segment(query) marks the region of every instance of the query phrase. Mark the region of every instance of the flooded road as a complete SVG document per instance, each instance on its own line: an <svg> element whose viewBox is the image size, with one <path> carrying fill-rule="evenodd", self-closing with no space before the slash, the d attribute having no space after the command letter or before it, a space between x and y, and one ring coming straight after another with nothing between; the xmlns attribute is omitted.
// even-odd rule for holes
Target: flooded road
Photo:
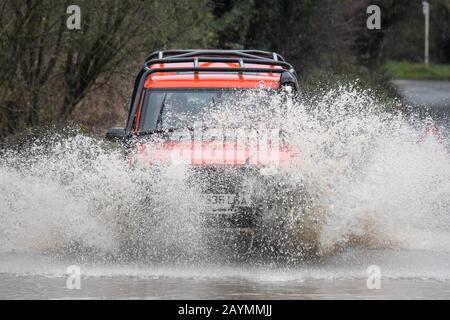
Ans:
<svg viewBox="0 0 450 320"><path fill-rule="evenodd" d="M420 120L399 118L369 109L377 107L370 97L354 91L332 92L314 107L293 117L293 128L302 127L300 133L292 132L305 154L300 168L294 167L287 172L288 181L295 183L308 176L312 190L318 190L312 213L326 215L318 239L323 250L319 259L303 259L294 263L256 262L222 263L216 259L224 254L217 249L215 258L186 261L202 245L193 218L201 210L195 190L183 184L185 171L181 166L173 166L165 170L130 171L119 155L105 148L98 140L79 135L52 141L50 147L32 146L27 154L11 152L2 155L0 166L0 299L337 299L450 299L450 164L441 144L432 143L419 146L416 141L425 126ZM147 243L145 250L165 254L178 253L173 262L156 262L152 259L120 259L123 216L133 223L149 216L147 202L142 203L142 190L153 196L153 215L159 222L158 227L137 232L128 232L128 237ZM439 111L434 118L446 136L448 132L446 113L450 99L445 97L445 84L428 83L432 93L427 93L427 84L415 82L397 82L408 98L426 97L418 104L424 103ZM68 266L76 266L80 272L80 289L70 289ZM155 186L142 186L143 179L159 181Z"/></svg>
<svg viewBox="0 0 450 320"><path fill-rule="evenodd" d="M141 278L117 276L109 278L105 277L95 277L83 282L83 287L79 290L67 290L63 279L54 279L41 276L30 277L6 275L1 277L2 285L1 293L3 299L179 299L184 300L237 299L255 300L260 299L391 299L449 299L450 291L450 283L446 282L419 279L385 280L380 290L370 290L365 287L365 280L350 280L346 279L328 280L311 280L295 281L291 283L251 281L239 278L205 280L176 278L171 277L163 278Z"/></svg>
<svg viewBox="0 0 450 320"><path fill-rule="evenodd" d="M450 108L450 81L428 80L414 80L396 79L391 82L398 88L399 92L409 104L416 106L427 106L434 109L443 109Z"/></svg>
<svg viewBox="0 0 450 320"><path fill-rule="evenodd" d="M286 267L237 265L222 266L218 265L187 265L183 266L142 264L138 265L85 264L81 266L81 274L80 289L71 289L67 287L66 263L52 261L45 257L17 255L2 256L0 298L5 299L191 299L362 299L450 299L450 253L440 254L419 251L371 250L354 248L324 262L291 268ZM367 284L368 279L367 266L375 264L380 267L381 275L379 288L369 288Z"/></svg>

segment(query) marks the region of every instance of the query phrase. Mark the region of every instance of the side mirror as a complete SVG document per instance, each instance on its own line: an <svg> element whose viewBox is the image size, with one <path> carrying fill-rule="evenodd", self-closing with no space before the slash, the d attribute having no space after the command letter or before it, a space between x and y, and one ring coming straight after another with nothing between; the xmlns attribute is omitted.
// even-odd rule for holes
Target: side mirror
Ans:
<svg viewBox="0 0 450 320"><path fill-rule="evenodd" d="M297 80L293 75L291 72L287 71L285 72L283 72L280 77L280 86L283 87L290 86L293 90L294 92L298 90L298 85Z"/></svg>
<svg viewBox="0 0 450 320"><path fill-rule="evenodd" d="M131 135L125 131L125 128L115 127L108 129L106 135L106 139L110 141L113 141L122 142Z"/></svg>

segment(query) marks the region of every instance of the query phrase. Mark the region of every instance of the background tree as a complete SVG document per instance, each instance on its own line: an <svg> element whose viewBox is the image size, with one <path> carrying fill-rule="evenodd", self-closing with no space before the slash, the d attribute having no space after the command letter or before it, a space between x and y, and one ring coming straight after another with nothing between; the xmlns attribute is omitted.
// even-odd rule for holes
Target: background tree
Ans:
<svg viewBox="0 0 450 320"><path fill-rule="evenodd" d="M81 0L77 2L81 9L82 19L81 30L68 30L66 25L68 1L48 0L5 0L0 5L0 97L0 136L19 131L27 127L59 120L70 120L76 107L87 94L107 83L116 75L126 72L136 61L140 65L144 56L154 49L175 46L194 45L199 47L206 46L208 35L205 25L209 17L209 9L206 0L131 0L95 1Z"/></svg>

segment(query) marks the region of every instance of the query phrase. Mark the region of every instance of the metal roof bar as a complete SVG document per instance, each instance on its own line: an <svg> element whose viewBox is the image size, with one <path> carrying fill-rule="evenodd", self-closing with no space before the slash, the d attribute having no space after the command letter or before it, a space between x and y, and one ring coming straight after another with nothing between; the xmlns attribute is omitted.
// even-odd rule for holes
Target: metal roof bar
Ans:
<svg viewBox="0 0 450 320"><path fill-rule="evenodd" d="M245 58L264 59L275 61L285 61L283 57L277 53L255 50L221 50L199 49L193 49L191 50L168 50L155 52L148 56L147 61L154 59L158 57L159 59L159 52L163 53L165 57L183 57L206 56L210 55L217 56L236 56Z"/></svg>
<svg viewBox="0 0 450 320"><path fill-rule="evenodd" d="M182 58L173 58L153 59L146 62L145 66L148 68L155 64L173 63L190 62L194 64L197 68L199 62L219 62L234 63L238 63L241 68L243 67L245 63L250 64L268 65L275 66L280 66L284 69L293 72L295 72L293 67L289 63L281 61L255 59L241 58L217 57L197 57L193 58L187 57Z"/></svg>
<svg viewBox="0 0 450 320"><path fill-rule="evenodd" d="M226 67L172 67L168 68L153 68L147 70L148 74L163 72L230 72L234 73L239 72L267 73L276 73L291 72L285 69L261 68L254 68L242 67L244 68L238 67L234 68Z"/></svg>

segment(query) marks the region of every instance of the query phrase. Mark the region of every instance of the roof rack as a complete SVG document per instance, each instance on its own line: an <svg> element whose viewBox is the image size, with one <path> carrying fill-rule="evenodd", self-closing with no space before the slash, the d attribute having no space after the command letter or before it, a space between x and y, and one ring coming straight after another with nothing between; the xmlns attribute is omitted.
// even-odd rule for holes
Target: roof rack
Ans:
<svg viewBox="0 0 450 320"><path fill-rule="evenodd" d="M165 58L187 57L204 56L212 55L210 56L235 56L245 58L264 59L279 61L285 61L283 57L279 54L274 52L270 52L257 50L222 50L200 49L192 49L188 50L168 50L158 51L154 52L147 57L146 61L148 61L156 58L160 59Z"/></svg>
<svg viewBox="0 0 450 320"><path fill-rule="evenodd" d="M276 53L256 50L167 50L165 51L158 51L151 54L145 61L145 68L149 73L164 72L231 72L236 72L241 73L245 72L270 73L282 73L287 71L295 75L295 71L291 64L286 62L282 56ZM203 67L199 66L199 62L216 62L237 63L240 67ZM152 68L151 66L156 64L175 63L181 62L192 62L194 67L178 67ZM246 67L245 64L269 65L272 67ZM273 66L280 66L280 69L273 68Z"/></svg>

